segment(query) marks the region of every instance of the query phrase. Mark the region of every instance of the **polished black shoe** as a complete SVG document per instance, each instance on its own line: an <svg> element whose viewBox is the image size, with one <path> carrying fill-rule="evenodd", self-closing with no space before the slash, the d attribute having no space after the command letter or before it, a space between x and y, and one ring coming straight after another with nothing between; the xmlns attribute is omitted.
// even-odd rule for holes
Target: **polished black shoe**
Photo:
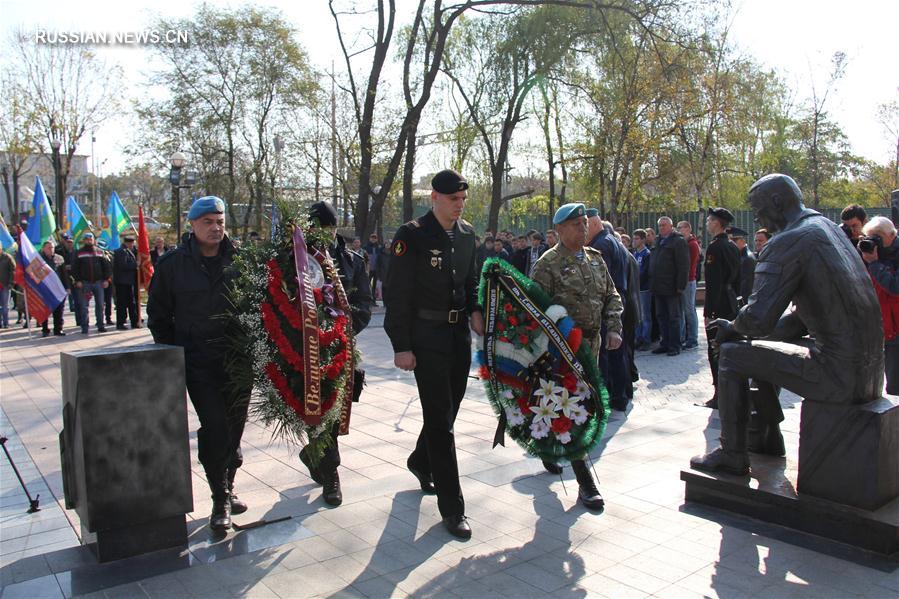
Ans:
<svg viewBox="0 0 899 599"><path fill-rule="evenodd" d="M108 330L104 327L98 327L97 329L99 333L104 333Z"/></svg>
<svg viewBox="0 0 899 599"><path fill-rule="evenodd" d="M426 494L436 494L436 489L432 477L428 474L426 474L418 470L412 465L410 460L407 460L407 468L418 480L420 485L421 491Z"/></svg>
<svg viewBox="0 0 899 599"><path fill-rule="evenodd" d="M545 470L550 473L556 475L560 475L563 471L563 467L556 463L543 460L542 463Z"/></svg>
<svg viewBox="0 0 899 599"><path fill-rule="evenodd" d="M667 351L667 356L676 356L680 354L680 350L674 349L672 349Z"/></svg>
<svg viewBox="0 0 899 599"><path fill-rule="evenodd" d="M221 499L213 499L213 506L210 518L210 526L213 530L220 531L227 530L232 526L231 517L231 506L227 496Z"/></svg>
<svg viewBox="0 0 899 599"><path fill-rule="evenodd" d="M666 353L669 351L667 347L660 346L650 352L657 355Z"/></svg>
<svg viewBox="0 0 899 599"><path fill-rule="evenodd" d="M123 324L121 325L116 325L116 330L127 330L127 327Z"/></svg>
<svg viewBox="0 0 899 599"><path fill-rule="evenodd" d="M710 399L704 402L694 404L700 407L705 407L710 409L717 410L718 408L718 403L717 390Z"/></svg>
<svg viewBox="0 0 899 599"><path fill-rule="evenodd" d="M66 336L66 333L63 331L55 331L53 334L56 336Z"/></svg>
<svg viewBox="0 0 899 599"><path fill-rule="evenodd" d="M48 330L44 330L46 331L42 331L42 338L45 338L49 336L50 335L50 331Z"/></svg>
<svg viewBox="0 0 899 599"><path fill-rule="evenodd" d="M236 494L231 493L229 496L230 502L230 510L232 514L237 515L245 513L248 509L248 505L244 502L238 498Z"/></svg>
<svg viewBox="0 0 899 599"><path fill-rule="evenodd" d="M341 505L343 497L340 484L339 475L336 469L330 475L326 475L323 484L323 495L324 501L330 505L335 506Z"/></svg>
<svg viewBox="0 0 899 599"><path fill-rule="evenodd" d="M463 515L457 515L442 518L442 523L449 533L458 538L463 539L470 539L472 534L471 528L467 522L467 518Z"/></svg>
<svg viewBox="0 0 899 599"><path fill-rule="evenodd" d="M106 325L112 326L114 324L112 320L111 319L107 319L106 321Z"/></svg>
<svg viewBox="0 0 899 599"><path fill-rule="evenodd" d="M299 454L300 459L304 465L306 465L311 477L317 484L322 485L323 483L323 477L317 468L313 467L306 447L303 447Z"/></svg>

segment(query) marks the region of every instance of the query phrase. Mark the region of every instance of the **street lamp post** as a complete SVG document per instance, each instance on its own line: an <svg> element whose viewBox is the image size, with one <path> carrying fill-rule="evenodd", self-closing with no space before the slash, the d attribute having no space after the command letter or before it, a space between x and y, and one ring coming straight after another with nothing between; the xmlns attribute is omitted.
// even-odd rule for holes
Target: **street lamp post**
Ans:
<svg viewBox="0 0 899 599"><path fill-rule="evenodd" d="M186 162L185 156L180 152L174 152L170 159L171 168L170 173L170 182L172 186L172 191L173 205L175 210L176 228L176 244L180 243L181 239L181 221L180 198L180 188L181 170Z"/></svg>
<svg viewBox="0 0 899 599"><path fill-rule="evenodd" d="M61 143L54 131L51 141L53 167L54 171L54 183L55 187L54 196L54 200L56 208L56 221L58 227L64 227L63 219L64 215L64 203L61 197L62 193L61 184L61 164L60 149Z"/></svg>

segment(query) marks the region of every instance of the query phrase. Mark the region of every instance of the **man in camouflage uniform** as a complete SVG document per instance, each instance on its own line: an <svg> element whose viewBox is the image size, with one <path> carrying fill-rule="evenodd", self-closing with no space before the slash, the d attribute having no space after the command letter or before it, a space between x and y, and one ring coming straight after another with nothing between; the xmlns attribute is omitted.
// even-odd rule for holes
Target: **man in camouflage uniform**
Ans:
<svg viewBox="0 0 899 599"><path fill-rule="evenodd" d="M587 343L596 362L602 341L600 330L603 324L607 329L606 347L610 350L616 350L622 343L622 302L600 252L586 245L588 232L586 212L582 203L570 203L559 208L554 215L553 223L560 240L554 247L546 251L535 264L532 278L551 298L551 303L562 305L583 333L583 341ZM571 460L572 468L579 484L579 499L589 510L602 510L604 501L588 468L583 459Z"/></svg>

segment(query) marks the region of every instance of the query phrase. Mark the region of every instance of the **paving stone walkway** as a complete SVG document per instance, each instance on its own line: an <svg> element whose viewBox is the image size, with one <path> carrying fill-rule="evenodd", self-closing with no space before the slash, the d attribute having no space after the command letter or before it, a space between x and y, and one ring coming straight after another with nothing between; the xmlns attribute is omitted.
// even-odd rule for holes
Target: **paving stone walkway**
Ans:
<svg viewBox="0 0 899 599"><path fill-rule="evenodd" d="M57 437L61 428L59 352L126 347L152 342L146 329L80 336L71 325L66 338L30 339L22 328L0 331L0 432L32 495L39 493L41 512L27 514L28 502L5 455L0 455L0 584L2 597L96 597L617 597L896 597L899 592L898 567L846 547L684 503L679 473L691 456L717 444L717 413L692 405L711 395L705 351L686 351L676 358L639 353L640 381L633 406L627 413L613 412L604 440L592 455L607 507L603 514L591 514L576 503L577 486L568 467L562 478L548 474L512 442L491 450L496 421L479 382L472 380L456 424L456 441L464 495L474 534L468 543L452 539L441 526L434 497L422 496L404 465L422 423L413 376L392 368L392 352L382 327L382 313L360 337L368 383L361 403L354 406L352 434L341 438L343 506L330 509L296 457L297 449L271 441L271 431L251 421L244 437L245 464L238 474L237 491L252 507L238 522L291 516L285 521L212 539L205 524L212 504L196 456L196 417L190 410L195 510L189 516L190 546L100 565L79 542L80 526L76 513L64 509ZM798 397L784 394L786 447L795 455L798 426Z"/></svg>

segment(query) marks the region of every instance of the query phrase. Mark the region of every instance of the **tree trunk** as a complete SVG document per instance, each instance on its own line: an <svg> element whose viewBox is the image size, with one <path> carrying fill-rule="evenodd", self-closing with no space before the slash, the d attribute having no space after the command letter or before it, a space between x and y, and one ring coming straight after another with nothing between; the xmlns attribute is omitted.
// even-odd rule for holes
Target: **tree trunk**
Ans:
<svg viewBox="0 0 899 599"><path fill-rule="evenodd" d="M404 160L403 181L403 213L403 223L412 220L414 211L413 190L413 185L414 167L416 151L416 137L417 124L409 131L406 143L406 147Z"/></svg>

